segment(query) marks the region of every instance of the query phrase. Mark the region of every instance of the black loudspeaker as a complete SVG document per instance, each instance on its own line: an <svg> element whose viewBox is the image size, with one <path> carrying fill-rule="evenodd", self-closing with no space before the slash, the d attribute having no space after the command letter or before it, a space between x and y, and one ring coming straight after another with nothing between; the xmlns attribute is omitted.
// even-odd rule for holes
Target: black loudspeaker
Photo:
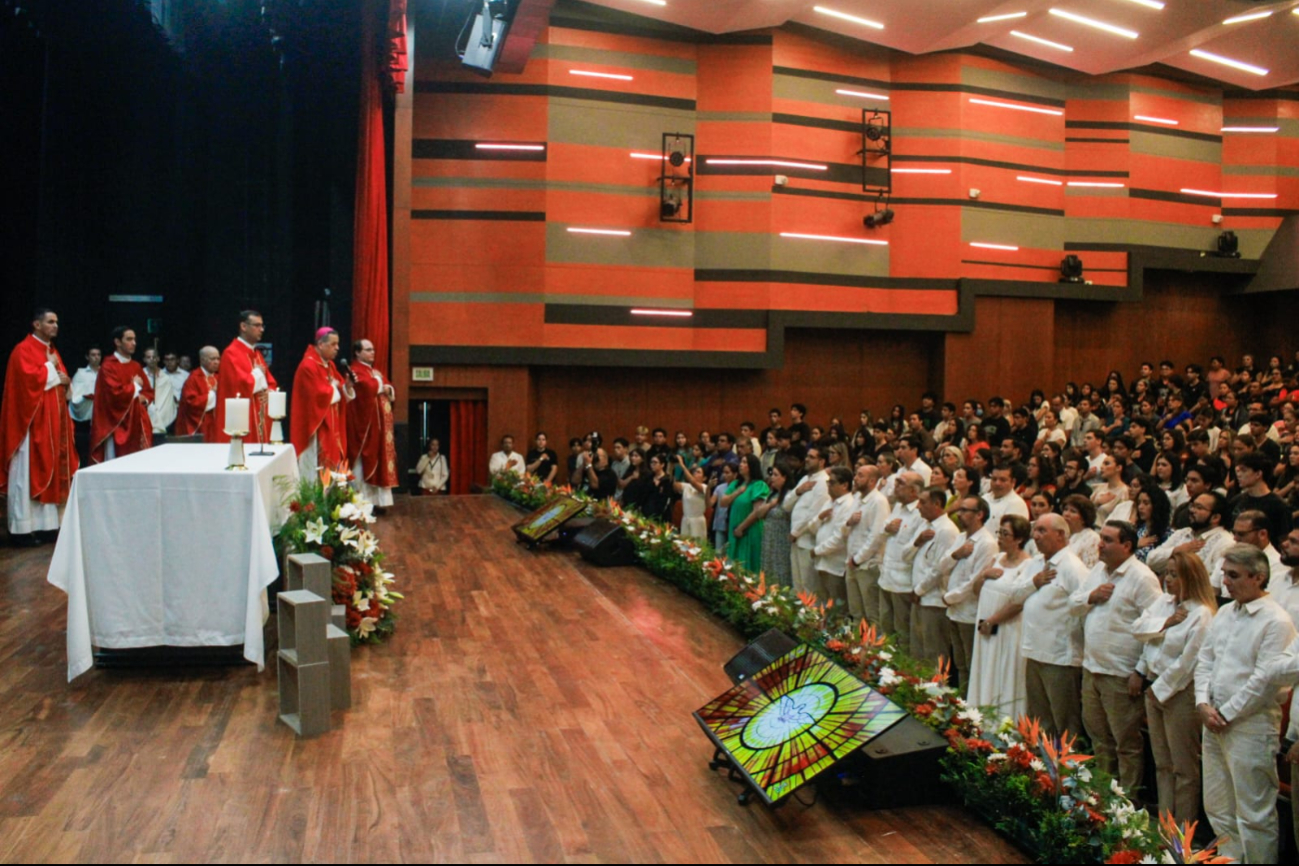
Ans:
<svg viewBox="0 0 1299 866"><path fill-rule="evenodd" d="M724 671L735 685L747 679L798 647L798 642L781 631L773 628L762 635L735 656L724 665Z"/></svg>
<svg viewBox="0 0 1299 866"><path fill-rule="evenodd" d="M626 535L621 525L601 518L593 521L573 538L573 545L584 559L602 567L631 565L636 562L636 554L634 545Z"/></svg>
<svg viewBox="0 0 1299 866"><path fill-rule="evenodd" d="M896 808L953 802L953 791L941 781L940 760L949 744L939 733L908 715L842 761L818 781L821 793L868 808Z"/></svg>

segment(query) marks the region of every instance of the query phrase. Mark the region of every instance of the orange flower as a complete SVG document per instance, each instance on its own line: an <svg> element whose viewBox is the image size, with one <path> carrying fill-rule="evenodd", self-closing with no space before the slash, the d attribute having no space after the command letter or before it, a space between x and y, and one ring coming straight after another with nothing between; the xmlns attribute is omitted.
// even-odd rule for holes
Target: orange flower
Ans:
<svg viewBox="0 0 1299 866"><path fill-rule="evenodd" d="M871 648L883 646L886 642L886 638L878 633L876 627L863 618L860 623L861 641L861 646L865 648Z"/></svg>
<svg viewBox="0 0 1299 866"><path fill-rule="evenodd" d="M1113 853L1110 858L1105 861L1108 864L1130 864L1139 863L1142 858L1141 852L1129 849L1123 849Z"/></svg>
<svg viewBox="0 0 1299 866"><path fill-rule="evenodd" d="M815 609L818 605L818 601L815 594L804 590L798 592L797 596L800 602L806 607L810 609Z"/></svg>
<svg viewBox="0 0 1299 866"><path fill-rule="evenodd" d="M1040 723L1037 719L1029 717L1025 715L1020 715L1017 726L1019 732L1027 747L1031 749L1036 749L1041 741L1041 732Z"/></svg>
<svg viewBox="0 0 1299 866"><path fill-rule="evenodd" d="M1173 858L1174 862L1187 864L1200 863L1216 864L1234 862L1228 857L1214 855L1222 840L1220 837L1198 852L1194 850L1193 841L1198 821L1179 825L1169 812L1165 811L1160 813L1160 836Z"/></svg>
<svg viewBox="0 0 1299 866"><path fill-rule="evenodd" d="M765 581L765 572L760 572L759 577L759 581L757 585L745 593L746 598L750 601L756 601L765 596L767 592L767 587Z"/></svg>
<svg viewBox="0 0 1299 866"><path fill-rule="evenodd" d="M930 681L937 684L944 684L948 682L950 671L950 662L944 657L940 655L936 672Z"/></svg>

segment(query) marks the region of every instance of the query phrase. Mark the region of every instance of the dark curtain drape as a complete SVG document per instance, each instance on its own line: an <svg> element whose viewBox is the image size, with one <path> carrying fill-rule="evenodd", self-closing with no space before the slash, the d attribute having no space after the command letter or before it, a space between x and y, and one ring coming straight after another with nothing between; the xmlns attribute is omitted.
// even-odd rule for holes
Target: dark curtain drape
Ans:
<svg viewBox="0 0 1299 866"><path fill-rule="evenodd" d="M487 403L480 400L457 400L450 403L450 453L448 458L450 470L450 494L469 494L474 483L484 488L488 483L487 420Z"/></svg>
<svg viewBox="0 0 1299 866"><path fill-rule="evenodd" d="M370 9L364 16L362 40L362 77L360 103L354 235L353 339L370 339L376 350L376 368L390 374L390 319L388 239L388 206L386 184L386 156L381 81L388 78L388 48L389 10L387 4L366 4ZM382 60L379 52L381 34L384 42Z"/></svg>

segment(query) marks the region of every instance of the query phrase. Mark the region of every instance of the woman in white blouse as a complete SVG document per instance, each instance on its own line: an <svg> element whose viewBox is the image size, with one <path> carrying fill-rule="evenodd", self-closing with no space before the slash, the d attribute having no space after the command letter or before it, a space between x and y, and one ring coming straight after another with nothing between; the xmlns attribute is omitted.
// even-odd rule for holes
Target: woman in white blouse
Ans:
<svg viewBox="0 0 1299 866"><path fill-rule="evenodd" d="M1198 654L1218 605L1206 569L1196 555L1178 551L1171 556L1164 576L1165 592L1133 625L1133 634L1145 644L1136 672L1130 676L1129 694L1138 694L1145 678L1151 683L1145 694L1147 718L1156 767L1159 809L1171 813L1179 823L1197 821L1200 810L1201 778L1201 721L1195 705L1194 677Z"/></svg>
<svg viewBox="0 0 1299 866"><path fill-rule="evenodd" d="M1021 603L1014 602L1012 595L1024 570L1032 560L1023 548L1030 538L1030 525L1027 519L1014 515L1003 516L996 533L1000 555L973 579L972 590L978 598L977 627L972 656L968 703L973 706L995 706L1000 713L1016 719L1024 712L1026 703L1025 661L1021 651Z"/></svg>
<svg viewBox="0 0 1299 866"><path fill-rule="evenodd" d="M1070 532L1068 546L1083 562L1089 569L1093 568L1099 560L1099 535L1093 527L1096 520L1096 509L1091 500L1081 494L1074 494L1066 497L1060 504L1060 513L1068 525Z"/></svg>
<svg viewBox="0 0 1299 866"><path fill-rule="evenodd" d="M1103 483L1092 493L1092 501L1097 511L1094 527L1100 528L1110 519L1110 516L1120 504L1128 500L1128 488L1122 478L1122 469L1111 455L1106 455L1101 463L1099 475Z"/></svg>

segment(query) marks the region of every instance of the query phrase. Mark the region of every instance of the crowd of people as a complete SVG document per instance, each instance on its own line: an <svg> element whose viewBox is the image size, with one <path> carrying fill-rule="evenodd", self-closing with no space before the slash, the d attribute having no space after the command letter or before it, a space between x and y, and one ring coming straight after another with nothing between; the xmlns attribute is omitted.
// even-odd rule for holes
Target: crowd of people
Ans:
<svg viewBox="0 0 1299 866"><path fill-rule="evenodd" d="M765 430L746 420L734 434L638 428L633 438L573 437L565 462L540 434L527 454L514 453L512 437L493 458L492 473L510 470L579 489L678 525L682 533L774 582L835 602L831 608L895 633L902 648L921 659L948 660L962 691L974 704L1038 718L1049 733L1085 736L1101 765L1134 797L1189 822L1205 811L1226 855L1246 863L1277 861L1278 748L1299 765L1299 706L1284 732L1285 694L1299 679L1299 528L1299 355L1288 365L1278 356L1259 367L1249 355L1233 368L1218 356L1207 365L1143 364L1130 386L1116 370L1100 386L1070 383L1057 394L1035 391L1018 406L999 397L955 405L927 392L911 412L898 405L878 420L865 410L852 431L838 417L814 426L804 405L771 409ZM1143 726L1148 730L1157 778L1145 780Z"/></svg>

